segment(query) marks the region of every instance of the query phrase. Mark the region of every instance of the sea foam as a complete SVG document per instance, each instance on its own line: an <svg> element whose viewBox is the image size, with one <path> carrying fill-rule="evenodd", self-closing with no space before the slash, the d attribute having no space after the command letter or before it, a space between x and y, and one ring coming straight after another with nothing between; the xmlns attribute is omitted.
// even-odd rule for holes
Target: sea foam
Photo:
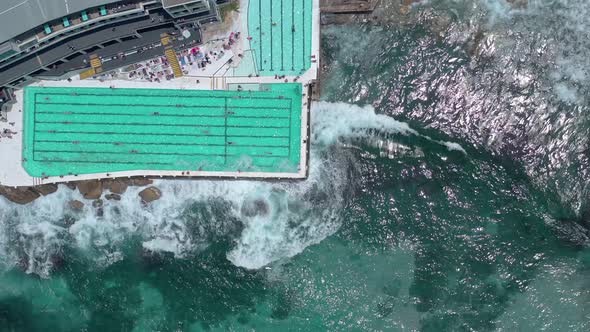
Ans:
<svg viewBox="0 0 590 332"><path fill-rule="evenodd" d="M5 269L19 265L28 272L47 277L63 255L65 246L74 248L100 269L126 257L125 244L132 239L140 239L144 251L152 252L168 252L180 259L198 259L198 254L219 237L230 236L234 243L227 253L227 258L235 265L250 269L257 269L299 254L309 246L318 243L338 230L347 201L354 197L356 184L360 175L355 162L357 151L337 147L341 139L362 139L374 133L409 135L421 135L407 124L377 113L370 105L362 107L340 103L321 102L312 106L312 130L309 178L303 181L271 182L264 181L158 180L154 183L162 191L162 198L146 206L141 203L138 194L142 188L130 186L120 201L103 201L103 216L98 216L90 201L84 200L80 193L61 185L56 193L41 198L26 206L19 206L0 198L0 261ZM86 203L83 211L75 213L68 208L69 200L79 200ZM439 142L450 149L463 150L457 143Z"/></svg>

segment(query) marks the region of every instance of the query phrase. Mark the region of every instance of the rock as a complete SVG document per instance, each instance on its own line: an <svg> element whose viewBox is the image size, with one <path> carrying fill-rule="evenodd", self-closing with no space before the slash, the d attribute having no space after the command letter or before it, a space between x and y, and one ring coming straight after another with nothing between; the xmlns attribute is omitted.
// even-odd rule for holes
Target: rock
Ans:
<svg viewBox="0 0 590 332"><path fill-rule="evenodd" d="M269 205L265 200L261 199L252 200L246 201L243 205L241 209L241 214L247 217L253 217L258 215L263 216L268 215L270 209Z"/></svg>
<svg viewBox="0 0 590 332"><path fill-rule="evenodd" d="M513 8L518 9L524 9L526 8L528 4L528 0L507 0L508 4L509 2Z"/></svg>
<svg viewBox="0 0 590 332"><path fill-rule="evenodd" d="M97 180L89 180L87 181L80 181L76 183L78 189L85 199L97 199L101 197L102 193L102 185L101 181Z"/></svg>
<svg viewBox="0 0 590 332"><path fill-rule="evenodd" d="M95 208L99 208L103 206L103 200L101 199L97 199L92 202L92 206Z"/></svg>
<svg viewBox="0 0 590 332"><path fill-rule="evenodd" d="M73 216L69 214L65 214L63 220L62 220L64 228L68 228L75 224L76 220Z"/></svg>
<svg viewBox="0 0 590 332"><path fill-rule="evenodd" d="M18 188L0 186L0 195L2 195L12 202L19 204L27 204L31 202L40 197L40 194L31 187L16 187Z"/></svg>
<svg viewBox="0 0 590 332"><path fill-rule="evenodd" d="M126 191L128 187L127 183L118 179L114 179L116 180L110 181L108 188L112 194L122 194Z"/></svg>
<svg viewBox="0 0 590 332"><path fill-rule="evenodd" d="M151 179L147 178L134 178L132 179L131 180L131 185L136 186L146 186L152 184L153 182Z"/></svg>
<svg viewBox="0 0 590 332"><path fill-rule="evenodd" d="M56 184L43 184L45 185L41 185L33 187L33 190L40 194L44 196L46 196L57 191L58 187L58 185Z"/></svg>
<svg viewBox="0 0 590 332"><path fill-rule="evenodd" d="M78 212L82 211L84 207L84 203L78 200L73 200L68 202L68 205L71 210Z"/></svg>
<svg viewBox="0 0 590 332"><path fill-rule="evenodd" d="M402 6L399 9L400 14L405 15L409 14L410 10L410 7L406 5Z"/></svg>
<svg viewBox="0 0 590 332"><path fill-rule="evenodd" d="M152 186L143 190L138 194L141 198L143 203L149 203L158 199L161 198L161 191L157 188Z"/></svg>
<svg viewBox="0 0 590 332"><path fill-rule="evenodd" d="M67 182L65 183L64 183L69 189L74 190L76 189L76 184L72 182Z"/></svg>
<svg viewBox="0 0 590 332"><path fill-rule="evenodd" d="M96 209L96 216L99 217L103 217L104 215L104 211L102 207L100 207Z"/></svg>
<svg viewBox="0 0 590 332"><path fill-rule="evenodd" d="M113 200L120 201L121 199L121 195L117 194L109 194L105 195L105 197L107 200Z"/></svg>

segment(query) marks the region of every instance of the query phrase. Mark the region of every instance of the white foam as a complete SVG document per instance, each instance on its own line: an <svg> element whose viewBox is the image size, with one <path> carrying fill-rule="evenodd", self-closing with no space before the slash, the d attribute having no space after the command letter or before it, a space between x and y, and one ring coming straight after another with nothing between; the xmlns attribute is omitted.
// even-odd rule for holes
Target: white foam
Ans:
<svg viewBox="0 0 590 332"><path fill-rule="evenodd" d="M312 143L325 146L335 144L341 138L354 139L368 138L372 133L387 134L415 135L445 146L450 151L459 151L466 154L466 152L460 144L452 142L435 140L428 136L421 134L406 123L398 121L391 117L383 114L377 114L374 107L370 105L360 106L343 103L335 103L321 102L314 104L312 111Z"/></svg>
<svg viewBox="0 0 590 332"><path fill-rule="evenodd" d="M555 92L560 99L567 102L575 102L579 100L579 96L575 88L571 87L564 83L558 83L554 85Z"/></svg>
<svg viewBox="0 0 590 332"><path fill-rule="evenodd" d="M505 30L497 35L503 36L498 42L499 46L503 44L512 53L521 49L520 43L515 42L515 31L523 38L538 39L541 35L549 44L548 48L544 46L545 41L538 42L534 47L538 47L540 53L548 53L549 59L554 65L548 69L547 77L553 87L556 97L563 101L583 105L587 104L584 97L585 91L580 91L582 87L587 91L590 64L590 60L587 55L590 48L590 40L585 36L590 28L590 9L586 0L528 0L522 8L510 4L505 0L479 0L487 15L488 24L492 30ZM526 62L530 56L523 56L521 61ZM527 50L522 48L523 53Z"/></svg>
<svg viewBox="0 0 590 332"><path fill-rule="evenodd" d="M398 121L386 115L376 114L374 107L367 105L362 107L344 103L336 103L320 102L314 105L311 115L312 125L312 129L311 134L313 143L323 145L330 145L335 143L341 138L357 139L366 137L369 130L375 130L382 133L410 135L410 134L419 135L416 131L410 128L408 124L403 122Z"/></svg>
<svg viewBox="0 0 590 332"><path fill-rule="evenodd" d="M9 202L4 198L0 198L0 256L1 266L5 269L13 268L17 265L21 266L28 273L34 273L43 277L49 276L55 261L60 259L66 231L62 224L63 211L62 204L64 190L60 189L57 193L41 198L29 205L25 206L16 205Z"/></svg>
<svg viewBox="0 0 590 332"><path fill-rule="evenodd" d="M318 243L339 229L341 222L341 211L344 199L344 192L348 181L355 181L346 179L345 166L335 161L326 160L322 162L314 156L314 162L310 163L311 168L308 180L297 185L277 187L273 190L255 194L254 197L246 197L246 199L256 199L269 203L270 208L267 215L256 215L251 217L243 216L245 227L235 247L228 255L228 259L236 265L251 269L258 269L276 261L295 256L311 245ZM303 198L312 195L307 199Z"/></svg>
<svg viewBox="0 0 590 332"><path fill-rule="evenodd" d="M132 238L139 238L144 249L153 252L169 252L178 257L187 257L204 249L217 237L228 235L234 237L235 244L227 254L227 258L235 265L251 269L256 269L297 255L311 245L318 243L338 230L342 222L341 217L345 201L356 179L350 176L353 154L350 149L340 149L338 153L323 153L342 138L349 139L362 138L374 131L388 134L419 135L413 128L386 115L378 115L371 106L360 107L341 103L320 103L312 106L312 146L309 178L305 181L283 182L248 181L214 181L206 180L184 181L158 180L155 184L162 191L162 198L144 207L137 195L142 188L130 186L120 201L103 200L103 217L97 216L96 209L76 191L61 185L57 192L25 206L15 205L0 197L0 255L4 268L11 268L27 257L27 272L45 277L50 274L55 256L59 257L64 246L72 247L94 262L97 267L103 267L125 258L124 246ZM243 207L253 201L265 202L260 214L245 213ZM69 201L75 199L86 203L83 211L75 213L67 207ZM63 221L65 217L73 219L74 224L68 228ZM441 142L454 149L461 149L458 145L448 142Z"/></svg>

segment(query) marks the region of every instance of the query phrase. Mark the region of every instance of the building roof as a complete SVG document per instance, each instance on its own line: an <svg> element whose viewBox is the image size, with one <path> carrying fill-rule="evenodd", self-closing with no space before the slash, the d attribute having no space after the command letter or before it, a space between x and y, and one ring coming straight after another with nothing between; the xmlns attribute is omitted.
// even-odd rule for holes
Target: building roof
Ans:
<svg viewBox="0 0 590 332"><path fill-rule="evenodd" d="M197 2L203 2L199 0L162 0L163 4L163 7L167 8L183 4L187 4Z"/></svg>
<svg viewBox="0 0 590 332"><path fill-rule="evenodd" d="M44 23L88 8L120 1L121 0L0 0L0 43L19 35Z"/></svg>

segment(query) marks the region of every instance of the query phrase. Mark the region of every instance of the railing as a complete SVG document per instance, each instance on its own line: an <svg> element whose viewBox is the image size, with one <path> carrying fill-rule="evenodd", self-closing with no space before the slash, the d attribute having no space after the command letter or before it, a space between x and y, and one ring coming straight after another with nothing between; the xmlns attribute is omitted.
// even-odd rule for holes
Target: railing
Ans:
<svg viewBox="0 0 590 332"><path fill-rule="evenodd" d="M61 33L74 30L94 23L100 21L105 18L112 18L126 15L132 12L137 12L142 11L141 4L133 4L121 5L117 6L107 7L107 15L101 15L99 8L92 11L85 11L89 19L85 21L81 19L81 13L76 14L76 17L69 19L70 24L68 27L64 27L62 20L59 21L49 26L51 28L52 32L48 34L43 31L36 34L37 41L41 42L54 37L56 37Z"/></svg>

